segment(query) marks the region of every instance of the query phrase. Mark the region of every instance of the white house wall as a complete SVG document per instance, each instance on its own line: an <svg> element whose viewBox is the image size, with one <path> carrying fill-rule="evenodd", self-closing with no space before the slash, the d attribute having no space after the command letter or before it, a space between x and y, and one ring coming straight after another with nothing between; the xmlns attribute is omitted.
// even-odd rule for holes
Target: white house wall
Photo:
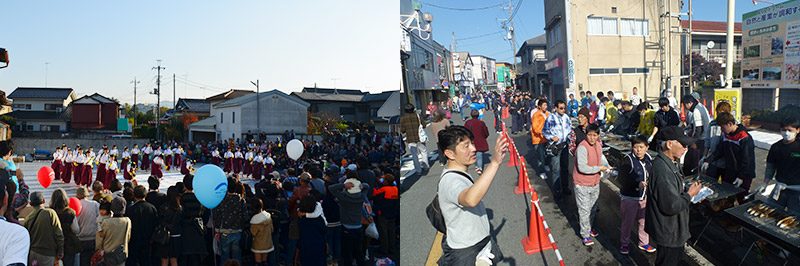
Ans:
<svg viewBox="0 0 800 266"><path fill-rule="evenodd" d="M277 95L266 95L261 97L260 101L261 103L260 108L261 110L260 123L256 123L258 117L257 113L259 108L256 101L251 101L242 105L241 110L248 115L243 117L244 124L241 124L240 133L255 133L259 132L258 125L260 125L261 131L268 134L275 133L282 133L286 130L293 130L297 133L305 134L307 131L307 107L299 105L290 100Z"/></svg>
<svg viewBox="0 0 800 266"><path fill-rule="evenodd" d="M218 108L214 108L212 111L212 115L215 116L216 121L216 128L219 135L219 139L222 140L241 138L242 114L241 108L238 106L230 106L232 107ZM221 124L220 121L220 117L223 117ZM233 113L235 113L235 120L233 120L234 116Z"/></svg>

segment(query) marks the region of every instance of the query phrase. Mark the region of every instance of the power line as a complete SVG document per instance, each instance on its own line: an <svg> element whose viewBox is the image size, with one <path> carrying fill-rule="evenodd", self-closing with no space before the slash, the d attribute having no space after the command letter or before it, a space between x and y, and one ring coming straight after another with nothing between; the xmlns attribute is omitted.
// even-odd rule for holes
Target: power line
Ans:
<svg viewBox="0 0 800 266"><path fill-rule="evenodd" d="M509 19L509 21L512 21L514 18L521 5L523 1L524 0L519 0L512 14Z"/></svg>
<svg viewBox="0 0 800 266"><path fill-rule="evenodd" d="M225 88L217 86L207 84L200 82L189 80L188 79L188 78L178 76L178 77L175 78L179 81L185 81L191 83L193 83L200 86L213 88L221 90L226 90Z"/></svg>
<svg viewBox="0 0 800 266"><path fill-rule="evenodd" d="M489 9L499 7L503 5L504 4L497 4L490 6L481 7L475 8L460 8L441 6L437 5L428 3L426 2L422 2L423 5L425 5L442 9L454 11L477 11Z"/></svg>
<svg viewBox="0 0 800 266"><path fill-rule="evenodd" d="M497 31L489 33L467 37L461 38L456 39L457 41L475 39L480 38L493 35L500 33L504 33L503 32L502 30L498 31Z"/></svg>

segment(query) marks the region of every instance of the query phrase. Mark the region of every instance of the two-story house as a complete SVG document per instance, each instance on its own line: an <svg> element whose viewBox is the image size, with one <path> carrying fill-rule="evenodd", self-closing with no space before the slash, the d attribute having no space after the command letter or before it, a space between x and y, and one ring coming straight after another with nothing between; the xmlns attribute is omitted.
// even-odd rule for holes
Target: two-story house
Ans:
<svg viewBox="0 0 800 266"><path fill-rule="evenodd" d="M546 51L547 45L546 35L542 34L533 38L526 40L518 50L516 56L520 58L516 81L517 86L519 90L529 91L535 95L543 94L547 83L546 81L548 76L546 63L547 63ZM552 69L559 66L554 63L549 65Z"/></svg>
<svg viewBox="0 0 800 266"><path fill-rule="evenodd" d="M462 93L471 93L475 87L472 69L474 65L472 58L468 52L454 52L452 57L453 63L453 79L458 89Z"/></svg>
<svg viewBox="0 0 800 266"><path fill-rule="evenodd" d="M76 99L73 89L69 88L47 88L19 87L7 97L12 100L12 106L13 112L7 114L15 119L16 126L15 130L22 132L31 131L63 132L69 130L68 126L70 118L68 112L65 112L70 103Z"/></svg>

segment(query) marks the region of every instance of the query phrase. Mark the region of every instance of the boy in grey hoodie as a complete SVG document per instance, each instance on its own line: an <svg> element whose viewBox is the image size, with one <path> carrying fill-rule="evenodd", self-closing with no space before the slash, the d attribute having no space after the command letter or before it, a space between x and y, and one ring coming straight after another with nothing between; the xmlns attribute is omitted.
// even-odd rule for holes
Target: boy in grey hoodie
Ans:
<svg viewBox="0 0 800 266"><path fill-rule="evenodd" d="M341 223L343 227L342 236L342 248L340 262L343 265L351 265L355 259L358 266L365 265L364 259L364 250L362 246L362 241L364 234L363 226L361 222L362 214L361 210L365 201L366 194L369 190L368 184L363 184L357 179L357 175L353 170L347 173L347 178L344 183L334 184L329 186L329 190L338 200L340 207L340 213Z"/></svg>

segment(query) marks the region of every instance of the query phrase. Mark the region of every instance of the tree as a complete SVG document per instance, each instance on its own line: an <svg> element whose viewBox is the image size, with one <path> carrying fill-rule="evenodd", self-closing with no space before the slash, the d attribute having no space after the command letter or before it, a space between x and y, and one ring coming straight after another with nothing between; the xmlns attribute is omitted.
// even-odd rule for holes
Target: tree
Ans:
<svg viewBox="0 0 800 266"><path fill-rule="evenodd" d="M723 74L724 70L719 62L713 61L709 61L701 55L697 53L693 53L690 55L685 55L683 59L683 67L684 73L688 74L689 70L689 61L691 57L693 81L703 83L706 81L714 82L719 80L719 75Z"/></svg>

